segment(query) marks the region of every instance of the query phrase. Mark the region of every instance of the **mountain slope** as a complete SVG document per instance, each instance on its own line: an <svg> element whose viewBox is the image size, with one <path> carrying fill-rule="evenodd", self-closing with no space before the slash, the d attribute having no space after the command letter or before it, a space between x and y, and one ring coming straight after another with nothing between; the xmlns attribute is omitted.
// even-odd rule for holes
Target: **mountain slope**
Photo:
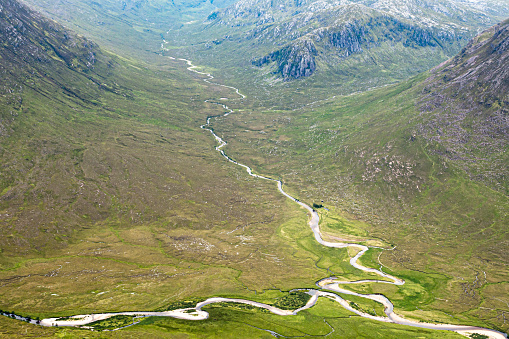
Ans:
<svg viewBox="0 0 509 339"><path fill-rule="evenodd" d="M309 94L295 99L299 104L326 97L324 86L334 88L335 94L344 94L397 82L427 70L455 55L477 33L503 19L509 12L509 3L492 1L482 3L455 0L431 1L291 1L242 0L225 9L214 12L203 22L198 22L169 32L165 35L169 54L187 56L200 63L220 70L227 82L237 84L247 91L256 87L252 94L278 107L284 107L290 103L284 100L301 87L306 87ZM300 78L300 83L287 83ZM248 83L241 79L249 79Z"/></svg>
<svg viewBox="0 0 509 339"><path fill-rule="evenodd" d="M21 94L25 86L31 86L36 82L44 82L52 85L49 87L62 88L70 96L91 100L91 96L86 94L81 91L77 74L86 74L90 81L100 85L100 80L94 70L96 63L99 51L96 45L87 40L60 29L55 23L43 19L15 1L4 1L1 6L0 19L0 32L4 41L1 51L0 76L2 80L3 110L9 107L19 110L22 104ZM2 112L1 117L5 124L9 119L13 118L14 112ZM101 65L107 64L108 60L102 60ZM91 89L91 95L97 94L94 89Z"/></svg>
<svg viewBox="0 0 509 339"><path fill-rule="evenodd" d="M467 171L473 180L480 180L497 189L509 193L509 174L507 166L509 159L507 153L509 145L509 110L507 106L509 102L509 73L508 69L509 59L509 22L505 21L473 39L459 55L433 71L424 89L426 94L420 100L420 108L426 122L420 126L419 131L435 148L434 152L446 158Z"/></svg>
<svg viewBox="0 0 509 339"><path fill-rule="evenodd" d="M417 307L425 313L439 311L469 322L481 319L491 326L505 331L509 330L503 316L507 311L509 280L509 258L505 249L509 241L508 225L509 207L507 166L508 134L508 91L509 76L507 69L509 34L509 21L505 21L474 38L456 57L434 69L401 84L350 96L340 96L314 102L293 110L254 110L248 114L233 115L230 120L214 127L216 132L229 141L229 154L259 171L283 179L290 191L298 192L300 200L326 206L329 211L321 210L324 233L336 236L345 234L355 235L358 229L338 218L337 214L364 221L371 237L384 240L396 246L393 251L380 254L380 263L394 268L398 275L410 280L416 272L426 272L428 277L435 275L446 277L447 282L441 282L426 301L415 295L414 302L399 304L410 313ZM360 292L385 293L383 289L373 287L353 288Z"/></svg>

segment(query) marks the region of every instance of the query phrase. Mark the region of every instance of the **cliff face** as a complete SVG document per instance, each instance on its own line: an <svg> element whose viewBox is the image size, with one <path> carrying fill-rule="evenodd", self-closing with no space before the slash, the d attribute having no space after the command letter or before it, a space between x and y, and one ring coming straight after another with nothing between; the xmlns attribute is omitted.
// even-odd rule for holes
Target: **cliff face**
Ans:
<svg viewBox="0 0 509 339"><path fill-rule="evenodd" d="M419 102L421 113L425 122L419 126L420 132L434 147L434 152L460 165L473 179L485 182L495 188L504 190L500 183L509 181L509 174L507 166L509 159L506 151L509 145L509 21L506 21L484 32L476 37L454 58L433 70L426 84L423 95Z"/></svg>
<svg viewBox="0 0 509 339"><path fill-rule="evenodd" d="M503 2L486 1L483 5L459 0L423 1L411 1L390 0L378 1L358 0L354 1L340 0L315 1L311 0L296 1L278 0L242 0L225 9L214 12L206 19L207 28L212 30L229 27L230 31L240 33L240 38L233 34L229 34L231 40L241 44L245 43L250 46L253 65L262 66L275 62L273 68L279 76L286 80L309 76L322 68L328 72L339 67L345 58L371 50L373 52L365 59L373 59L387 70L402 61L391 54L403 55L401 59L417 58L425 54L437 63L456 54L481 27L486 28L499 21L498 17L504 13L509 13L509 3ZM404 72L410 72L412 65L417 63L426 64L421 59L401 66ZM419 72L432 67L433 62L417 67ZM342 68L342 74L350 71Z"/></svg>
<svg viewBox="0 0 509 339"><path fill-rule="evenodd" d="M277 72L286 80L291 79L295 79L312 75L316 68L316 62L315 58L317 54L317 50L313 42L314 41L302 39L293 44L271 53L264 57L253 61L254 66L261 66L273 62L277 62Z"/></svg>
<svg viewBox="0 0 509 339"><path fill-rule="evenodd" d="M284 47L261 58L251 61L256 66L261 66L277 61L277 72L286 80L309 76L313 74L317 68L317 57L320 53L325 64L330 55L343 59L355 54L359 54L366 50L374 48L386 49L388 45L400 44L404 48L417 50L426 47L445 49L452 49L457 45L458 41L466 39L465 35L450 32L446 32L417 26L407 22L388 16L379 15L359 20L354 20L334 26L318 29L292 42Z"/></svg>

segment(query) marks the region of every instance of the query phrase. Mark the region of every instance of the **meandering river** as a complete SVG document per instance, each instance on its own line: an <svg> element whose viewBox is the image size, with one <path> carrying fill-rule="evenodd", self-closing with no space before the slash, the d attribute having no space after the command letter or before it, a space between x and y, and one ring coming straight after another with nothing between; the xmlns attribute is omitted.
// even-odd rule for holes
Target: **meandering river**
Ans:
<svg viewBox="0 0 509 339"><path fill-rule="evenodd" d="M387 280L374 280L342 281L337 278L326 278L316 283L317 289L306 290L311 297L305 306L293 311L283 310L273 306L249 300L215 297L211 298L199 303L195 307L162 312L147 312L141 311L77 315L65 318L50 318L37 321L13 315L16 319L46 326L82 326L118 315L125 315L142 317L149 316L160 316L191 320L203 320L208 318L208 313L201 309L206 305L226 302L246 304L265 309L275 314L283 316L290 316L315 305L319 297L325 297L337 302L344 308L365 318L387 323L391 323L429 329L453 331L466 336L475 333L482 334L494 339L500 339L507 338L507 334L495 330L472 326L425 323L406 319L394 313L394 306L388 298L380 294L361 294L339 287L345 284L374 283L382 283L398 285L404 285L404 281L398 278L373 268L364 267L358 262L360 257L368 251L369 247L355 243L339 242L330 242L323 240L319 226L319 215L313 208L293 197L283 190L283 182L265 176L253 173L252 169L248 166L240 163L226 155L223 149L228 143L217 135L210 126L211 120L216 117L209 117L201 128L209 131L217 141L216 150L225 158L234 164L245 168L248 174L259 179L271 181L277 184L279 192L308 211L310 218L309 225L317 242L326 247L342 249L350 247L360 250L350 261L351 265L360 270L378 275ZM352 308L348 302L336 293L355 296L376 301L384 305L386 317L374 316ZM246 98L237 88L210 82L213 78L212 74L197 71L191 61L184 59L177 59L186 63L188 70L204 76L203 80L211 84L232 89L241 98ZM223 103L215 103L222 106L226 111L222 116L227 116L234 111Z"/></svg>

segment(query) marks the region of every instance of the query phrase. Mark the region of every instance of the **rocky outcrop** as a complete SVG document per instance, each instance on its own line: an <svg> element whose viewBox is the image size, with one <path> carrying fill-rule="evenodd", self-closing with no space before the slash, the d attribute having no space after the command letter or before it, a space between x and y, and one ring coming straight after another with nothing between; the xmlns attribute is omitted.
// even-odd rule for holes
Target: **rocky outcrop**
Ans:
<svg viewBox="0 0 509 339"><path fill-rule="evenodd" d="M393 43L401 43L406 47L414 48L431 46L434 47L444 44L452 43L457 39L465 38L452 32L439 31L429 28L416 25L388 16L384 16L371 17L367 20L361 21L356 20L337 27L332 27L327 30L327 38L330 45L344 50L347 56L353 54L362 52L362 48L377 45L385 41L389 41Z"/></svg>
<svg viewBox="0 0 509 339"><path fill-rule="evenodd" d="M285 47L257 60L253 61L253 64L257 66L262 66L271 62L278 62L277 72L286 80L295 79L312 75L316 69L316 63L315 58L317 54L317 50L314 44L311 40L300 40L296 43Z"/></svg>
<svg viewBox="0 0 509 339"><path fill-rule="evenodd" d="M316 59L319 54L326 56L332 54L344 58L361 53L366 49L377 47L386 42L393 44L399 43L407 48L416 49L422 47L432 47L452 45L458 40L466 38L451 32L438 31L428 28L417 26L385 15L381 15L363 20L354 20L335 26L317 29L283 48L253 61L253 65L261 67L272 62L277 62L277 72L286 80L310 76L316 71L317 63Z"/></svg>
<svg viewBox="0 0 509 339"><path fill-rule="evenodd" d="M334 47L339 48L344 50L344 56L349 56L349 55L362 52L362 46L370 39L366 39L369 31L368 27L354 22L355 23L348 23L338 29L333 30L333 29L328 30L327 38L330 45Z"/></svg>

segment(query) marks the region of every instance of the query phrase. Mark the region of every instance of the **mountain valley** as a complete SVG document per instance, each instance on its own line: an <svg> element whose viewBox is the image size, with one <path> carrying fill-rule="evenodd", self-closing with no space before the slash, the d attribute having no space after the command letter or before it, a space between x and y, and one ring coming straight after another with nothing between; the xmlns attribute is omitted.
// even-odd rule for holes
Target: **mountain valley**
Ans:
<svg viewBox="0 0 509 339"><path fill-rule="evenodd" d="M508 109L509 1L301 1L265 0L171 2L164 0L129 1L41 0L3 0L0 4L0 80L0 252L1 312L39 319L114 312L191 310L209 297L240 298L289 311L305 306L310 297L298 292L323 288L322 279L341 279L350 293L385 295L399 315L418 323L474 326L508 332L508 233ZM462 338L458 333L389 323L387 309L375 300L342 293L349 310L331 298L318 298L316 305L291 316L280 316L250 304L218 303L205 306L209 319L193 321L166 317L116 317L92 324L97 331L81 328L43 327L0 316L0 337L40 336L45 337L246 337L305 336L404 338ZM315 241L304 204L317 214L320 235L327 241L357 244L343 249L324 247ZM373 271L364 271L352 266L351 258L359 253L355 246L370 247L357 263ZM399 278L404 284L390 284L377 271ZM246 165L268 181L246 174ZM368 316L386 317L381 322ZM127 326L115 332L100 332Z"/></svg>

